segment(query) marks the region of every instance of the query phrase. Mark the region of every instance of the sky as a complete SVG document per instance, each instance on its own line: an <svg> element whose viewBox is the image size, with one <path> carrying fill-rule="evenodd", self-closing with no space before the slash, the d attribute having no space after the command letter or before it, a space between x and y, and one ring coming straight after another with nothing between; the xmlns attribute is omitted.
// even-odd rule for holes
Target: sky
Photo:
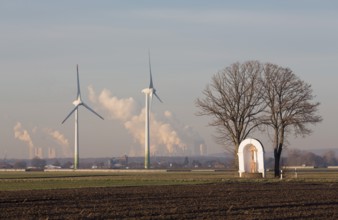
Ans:
<svg viewBox="0 0 338 220"><path fill-rule="evenodd" d="M154 85L163 103L154 99L151 108L151 155L174 155L189 156L202 151L207 154L224 153L224 146L215 143L213 136L215 130L207 125L210 118L196 116L197 108L194 103L214 74L235 62L254 60L273 63L293 70L296 75L312 86L315 100L321 103L318 113L323 117L323 122L312 127L313 133L305 138L288 136L288 148L304 150L338 148L336 140L338 103L336 99L338 92L337 82L338 78L338 3L334 1L319 0L219 1L202 1L198 0L172 1L131 0L115 1L61 0L57 1L45 0L0 0L0 101L0 158L29 158L36 147L40 148L46 158L50 149L54 149L58 157L69 157L73 156L74 134L74 116L61 125L63 120L73 108L72 102L76 99L76 65L79 65L82 99L106 119L102 120L84 108L80 108L80 157L113 157L125 155L141 157L144 153L144 108L145 96L140 92L149 85L148 51L150 51ZM272 149L271 142L264 132L251 137L260 137L267 152Z"/></svg>

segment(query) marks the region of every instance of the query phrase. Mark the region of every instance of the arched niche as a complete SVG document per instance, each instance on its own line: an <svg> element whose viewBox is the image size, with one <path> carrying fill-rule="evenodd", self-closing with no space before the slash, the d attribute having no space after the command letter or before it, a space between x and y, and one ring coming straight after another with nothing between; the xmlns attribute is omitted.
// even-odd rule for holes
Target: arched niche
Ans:
<svg viewBox="0 0 338 220"><path fill-rule="evenodd" d="M249 138L242 141L238 149L239 172L239 176L242 177L244 173L261 173L263 178L265 177L264 153L264 149L263 146L260 141L259 141L255 139Z"/></svg>

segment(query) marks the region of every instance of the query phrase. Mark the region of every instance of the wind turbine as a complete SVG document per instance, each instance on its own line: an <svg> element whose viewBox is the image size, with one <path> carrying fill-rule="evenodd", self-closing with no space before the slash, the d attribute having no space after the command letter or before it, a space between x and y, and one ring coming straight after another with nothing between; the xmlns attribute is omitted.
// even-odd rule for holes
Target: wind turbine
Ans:
<svg viewBox="0 0 338 220"><path fill-rule="evenodd" d="M145 103L146 107L145 118L145 160L144 165L145 169L148 169L150 165L150 128L149 124L150 112L150 103L152 102L152 98L154 94L161 103L162 101L156 93L156 90L153 85L151 69L150 52L149 53L149 65L150 79L150 83L149 87L142 90L142 91L145 95Z"/></svg>
<svg viewBox="0 0 338 220"><path fill-rule="evenodd" d="M62 122L62 125L75 111L75 127L74 154L74 169L78 169L79 163L79 135L78 116L78 110L79 106L83 106L96 115L103 120L103 117L101 116L92 109L85 103L83 101L81 97L80 86L79 77L78 64L77 66L77 97L75 101L73 101L73 103L75 106L75 107L67 116Z"/></svg>

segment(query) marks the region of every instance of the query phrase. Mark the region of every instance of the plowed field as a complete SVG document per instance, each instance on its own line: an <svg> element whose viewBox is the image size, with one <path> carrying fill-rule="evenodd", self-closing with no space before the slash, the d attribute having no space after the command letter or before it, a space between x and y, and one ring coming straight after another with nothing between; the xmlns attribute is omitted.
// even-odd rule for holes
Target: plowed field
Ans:
<svg viewBox="0 0 338 220"><path fill-rule="evenodd" d="M7 219L338 219L338 183L275 182L273 183L226 182L220 183L193 185L155 186L125 187L95 188L44 190L14 191L0 191L0 219Z"/></svg>

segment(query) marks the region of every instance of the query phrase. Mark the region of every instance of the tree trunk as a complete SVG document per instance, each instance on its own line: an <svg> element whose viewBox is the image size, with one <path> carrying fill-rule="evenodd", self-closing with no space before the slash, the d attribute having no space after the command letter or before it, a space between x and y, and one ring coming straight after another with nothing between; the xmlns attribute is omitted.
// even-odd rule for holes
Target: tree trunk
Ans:
<svg viewBox="0 0 338 220"><path fill-rule="evenodd" d="M282 147L280 143L278 147L274 149L274 155L275 161L274 172L274 176L276 177L280 177L280 163L282 148Z"/></svg>
<svg viewBox="0 0 338 220"><path fill-rule="evenodd" d="M238 147L235 148L237 149L235 149L233 154L234 156L233 165L232 166L233 168L238 170L239 168L238 152Z"/></svg>

